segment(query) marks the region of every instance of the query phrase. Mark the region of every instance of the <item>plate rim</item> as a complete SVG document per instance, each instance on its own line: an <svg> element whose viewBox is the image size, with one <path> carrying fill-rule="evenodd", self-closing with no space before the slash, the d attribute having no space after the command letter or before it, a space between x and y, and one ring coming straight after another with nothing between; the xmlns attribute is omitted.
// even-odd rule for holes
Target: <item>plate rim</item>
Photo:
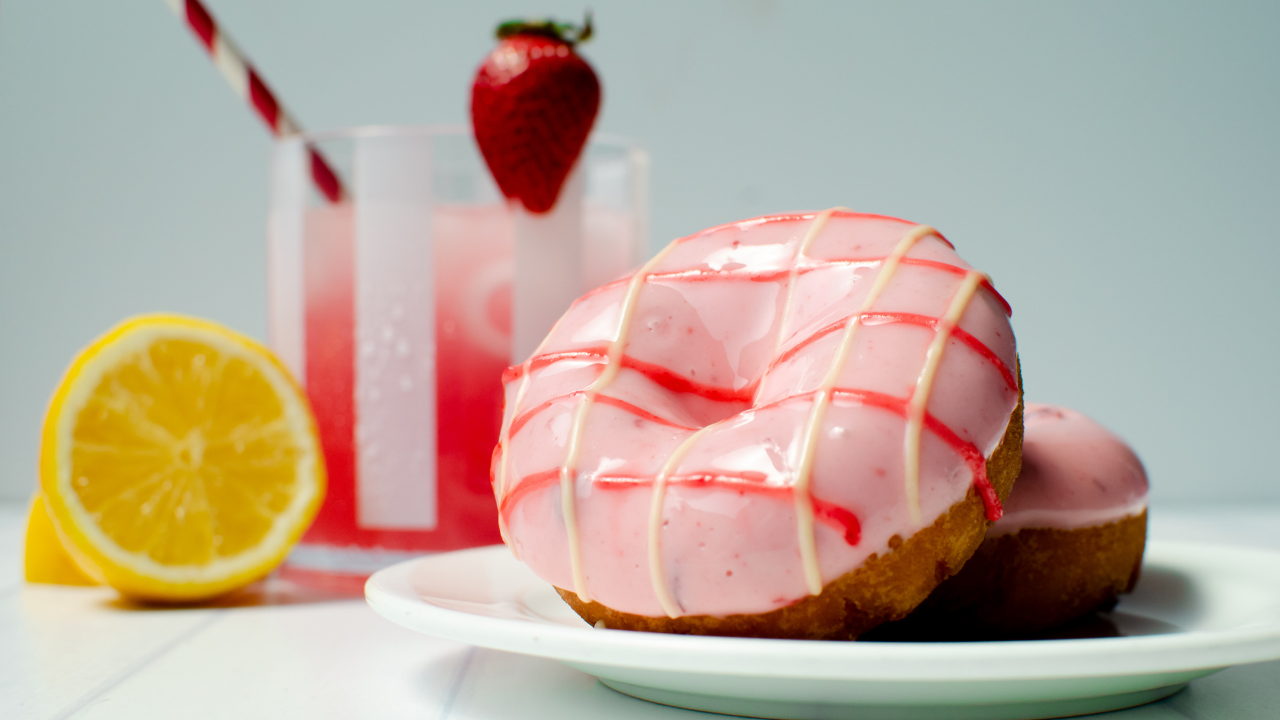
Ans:
<svg viewBox="0 0 1280 720"><path fill-rule="evenodd" d="M478 555L487 562L517 562L501 544L420 557L380 570L366 582L366 598L371 607L388 620L420 632L481 647L558 660L574 664L739 677L850 681L964 682L1128 676L1216 670L1234 665L1280 659L1280 587L1275 591L1277 616L1242 627L1134 637L950 643L832 642L672 635L580 627L482 615L436 605L396 590L409 588L408 576L420 567L466 555ZM1169 559L1206 553L1227 553L1273 564L1280 573L1280 552L1256 548L1177 541L1149 541L1143 564L1168 565Z"/></svg>

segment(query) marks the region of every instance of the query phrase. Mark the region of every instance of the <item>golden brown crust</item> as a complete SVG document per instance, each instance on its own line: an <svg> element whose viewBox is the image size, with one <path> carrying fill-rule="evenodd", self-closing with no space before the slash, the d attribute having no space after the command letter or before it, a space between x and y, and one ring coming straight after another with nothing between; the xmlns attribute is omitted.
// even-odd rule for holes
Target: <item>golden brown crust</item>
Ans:
<svg viewBox="0 0 1280 720"><path fill-rule="evenodd" d="M724 617L702 615L673 618L644 616L616 611L594 601L585 603L572 591L556 588L563 599L590 624L603 622L607 628L685 634L798 639L835 639L850 640L883 623L905 617L942 582L959 571L981 543L988 526L981 497L971 488L965 498L951 507L931 525L912 536L883 556L873 554L859 567L828 583L821 593L768 613L731 615ZM1002 440L987 461L987 475L1003 503L1020 471L1023 430L1023 404L1020 396Z"/></svg>
<svg viewBox="0 0 1280 720"><path fill-rule="evenodd" d="M942 584L907 620L877 630L877 640L945 640L998 638L1033 634L1066 622L1114 602L1119 594L1130 591L1137 581L1145 544L1147 517L1147 512L1106 525L1070 530L1035 528L987 539L959 574Z"/></svg>

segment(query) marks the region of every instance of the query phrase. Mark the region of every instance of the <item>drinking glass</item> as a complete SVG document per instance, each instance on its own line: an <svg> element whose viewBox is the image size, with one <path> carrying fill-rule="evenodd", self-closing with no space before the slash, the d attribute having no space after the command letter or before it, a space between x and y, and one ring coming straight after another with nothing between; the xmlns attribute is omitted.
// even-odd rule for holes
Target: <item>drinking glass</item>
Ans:
<svg viewBox="0 0 1280 720"><path fill-rule="evenodd" d="M366 576L381 567L421 554L500 542L489 466L501 423L502 373L513 362L512 283L517 210L500 195L466 127L356 127L277 140L272 157L268 242L269 343L307 391L315 415L328 473L328 494L316 519L286 563L292 577ZM623 275L641 261L647 249L647 154L632 142L596 137L588 145L568 184L580 183L581 289L586 290ZM324 156L343 184L343 200L333 204L312 185L312 149Z"/></svg>

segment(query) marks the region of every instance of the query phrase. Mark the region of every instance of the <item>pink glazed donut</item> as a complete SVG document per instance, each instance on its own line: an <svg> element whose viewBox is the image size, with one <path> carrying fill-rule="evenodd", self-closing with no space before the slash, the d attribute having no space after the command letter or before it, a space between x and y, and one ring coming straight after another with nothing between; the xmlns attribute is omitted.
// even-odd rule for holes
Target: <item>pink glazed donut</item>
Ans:
<svg viewBox="0 0 1280 720"><path fill-rule="evenodd" d="M969 267L936 230L899 219L839 210L771 216L715 227L671 243L634 275L592 291L574 303L531 358L505 374L505 416L492 470L503 536L512 551L596 627L742 636L851 639L872 627L904 616L973 554L1018 473L1022 433L1020 377L1009 308L984 274Z"/></svg>
<svg viewBox="0 0 1280 720"><path fill-rule="evenodd" d="M1148 480L1141 462L1132 449L1120 438L1082 413L1063 407L1040 403L1028 403L1026 407L1022 470L1016 487L1004 507L1003 517L988 530L988 537L999 537L1032 528L1071 530L1101 526L1144 515L1147 507Z"/></svg>
<svg viewBox="0 0 1280 720"><path fill-rule="evenodd" d="M978 639L1037 634L1114 603L1118 595L1132 589L1138 578L1146 540L1148 480L1140 460L1123 440L1081 413L1062 407L1028 402L1026 406L1022 471L1005 506L1005 516L990 528L982 545L961 572L943 583L923 605L905 621L876 630L885 639Z"/></svg>

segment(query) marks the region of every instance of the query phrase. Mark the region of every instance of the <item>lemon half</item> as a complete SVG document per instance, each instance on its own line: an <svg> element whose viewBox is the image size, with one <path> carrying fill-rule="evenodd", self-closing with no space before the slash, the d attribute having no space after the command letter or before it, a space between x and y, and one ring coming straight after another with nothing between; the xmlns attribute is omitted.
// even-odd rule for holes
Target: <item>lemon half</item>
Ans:
<svg viewBox="0 0 1280 720"><path fill-rule="evenodd" d="M312 520L325 493L325 473L315 425L305 396L273 354L256 342L215 323L174 315L150 315L128 319L89 346L75 359L53 397L43 426L40 460L41 489L49 513L68 552L82 569L134 598L165 601L194 601L222 594L264 576L281 561Z"/></svg>

